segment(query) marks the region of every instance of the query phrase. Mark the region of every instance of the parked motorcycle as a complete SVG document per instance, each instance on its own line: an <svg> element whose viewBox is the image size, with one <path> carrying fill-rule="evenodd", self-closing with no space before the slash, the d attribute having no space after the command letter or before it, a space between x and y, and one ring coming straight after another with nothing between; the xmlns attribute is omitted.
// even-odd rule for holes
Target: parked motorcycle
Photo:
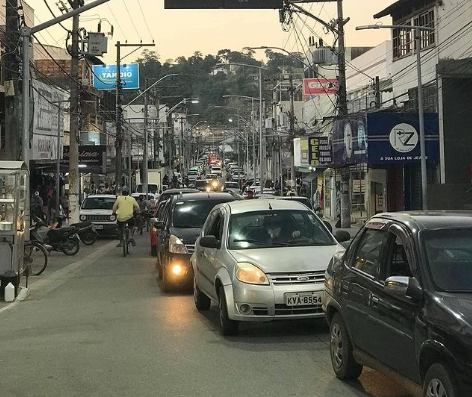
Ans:
<svg viewBox="0 0 472 397"><path fill-rule="evenodd" d="M31 240L36 240L44 244L49 252L52 251L62 252L69 256L75 255L79 252L80 246L77 234L80 228L76 227L63 227L55 229L51 229L44 225L44 224L40 219L36 219L36 223L30 230Z"/></svg>
<svg viewBox="0 0 472 397"><path fill-rule="evenodd" d="M77 233L78 236L81 242L86 245L92 245L96 242L98 238L98 234L95 230L92 222L88 221L83 221L85 222L81 222L70 225L72 227L78 227L79 229Z"/></svg>

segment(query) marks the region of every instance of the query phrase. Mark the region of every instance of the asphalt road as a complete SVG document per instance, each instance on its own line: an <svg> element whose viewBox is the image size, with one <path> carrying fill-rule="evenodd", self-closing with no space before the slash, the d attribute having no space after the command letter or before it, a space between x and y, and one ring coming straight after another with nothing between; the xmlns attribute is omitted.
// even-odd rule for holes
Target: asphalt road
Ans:
<svg viewBox="0 0 472 397"><path fill-rule="evenodd" d="M203 315L197 312L189 292L166 294L161 292L157 283L154 259L149 256L148 239L146 235L138 239L138 248L125 260L115 242L104 242L79 262L45 274L43 280L32 285L32 295L7 311L0 312L0 395L8 397L131 396L195 396L199 397L226 396L259 397L263 396L392 397L410 397L406 392L375 371L365 370L359 381L348 384L338 381L332 373L329 357L327 328L324 321L287 322L243 325L239 337L223 338L219 333L216 308Z"/></svg>

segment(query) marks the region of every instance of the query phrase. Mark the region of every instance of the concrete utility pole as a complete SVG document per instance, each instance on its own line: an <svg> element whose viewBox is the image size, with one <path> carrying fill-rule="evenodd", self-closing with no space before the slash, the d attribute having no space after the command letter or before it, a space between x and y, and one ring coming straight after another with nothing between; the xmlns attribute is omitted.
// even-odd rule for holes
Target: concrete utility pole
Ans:
<svg viewBox="0 0 472 397"><path fill-rule="evenodd" d="M75 223L79 222L80 211L79 166L79 149L81 122L80 105L80 91L78 71L79 63L79 13L73 17L72 29L71 62L71 76L72 80L70 94L70 108L71 112L70 123L69 169L69 201L70 219L71 223ZM79 8L79 0L74 0L71 4L74 10Z"/></svg>
<svg viewBox="0 0 472 397"><path fill-rule="evenodd" d="M290 93L290 104L289 127L289 131L292 143L295 137L295 121L294 98L294 91L293 78L292 74L289 75ZM291 174L292 186L294 186L298 196L298 188L296 185L295 161L294 156L294 151L292 147L291 154Z"/></svg>
<svg viewBox="0 0 472 397"><path fill-rule="evenodd" d="M115 176L116 186L118 187L122 185L122 175L123 153L123 142L122 119L122 111L123 113L122 103L123 95L122 95L121 66L121 47L155 47L154 43L145 44L143 43L134 44L130 43L122 43L118 40L115 46L116 46L116 86L115 90L116 94L116 164Z"/></svg>
<svg viewBox="0 0 472 397"><path fill-rule="evenodd" d="M337 0L338 20L338 65L339 69L338 84L338 97L339 105L338 116L342 118L347 116L348 112L347 105L346 70L345 53L345 41L344 28L345 22L343 14L343 0ZM350 168L341 169L341 190L341 228L349 228L351 225L351 208L350 185Z"/></svg>
<svg viewBox="0 0 472 397"><path fill-rule="evenodd" d="M5 42L6 44L5 53L2 58L3 68L3 80L5 83L5 143L3 160L18 160L21 154L20 149L21 138L20 129L20 121L19 119L21 104L19 92L19 59L16 48L17 44L20 40L19 27L18 0L8 0L6 3L6 21Z"/></svg>
<svg viewBox="0 0 472 397"><path fill-rule="evenodd" d="M143 189L142 190L145 195L147 201L148 189L148 130L149 108L149 98L148 85L148 81L149 80L145 79L145 88L146 92L144 98L144 139L143 162L143 172L142 185Z"/></svg>

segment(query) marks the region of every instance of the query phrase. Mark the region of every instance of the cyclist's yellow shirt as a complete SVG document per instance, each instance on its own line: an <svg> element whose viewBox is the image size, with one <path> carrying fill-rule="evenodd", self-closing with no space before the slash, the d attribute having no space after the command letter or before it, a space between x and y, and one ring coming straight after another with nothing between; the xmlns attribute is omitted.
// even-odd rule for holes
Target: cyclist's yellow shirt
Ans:
<svg viewBox="0 0 472 397"><path fill-rule="evenodd" d="M133 217L134 211L139 211L139 206L134 198L130 196L118 196L116 201L113 207L113 213L117 213L117 217L118 221L123 222L128 220Z"/></svg>

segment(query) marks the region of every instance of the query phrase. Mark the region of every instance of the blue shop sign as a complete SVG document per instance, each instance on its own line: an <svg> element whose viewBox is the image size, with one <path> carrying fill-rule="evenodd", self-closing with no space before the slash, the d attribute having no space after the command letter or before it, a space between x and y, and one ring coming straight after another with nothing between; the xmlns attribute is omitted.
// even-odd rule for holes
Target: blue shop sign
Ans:
<svg viewBox="0 0 472 397"><path fill-rule="evenodd" d="M333 163L339 166L356 164L364 162L370 164L392 164L420 162L419 118L417 113L401 113L379 112L352 116L345 119L335 120L333 128ZM427 162L437 162L439 157L439 130L438 115L434 113L428 113L424 115L425 122L426 152Z"/></svg>
<svg viewBox="0 0 472 397"><path fill-rule="evenodd" d="M116 90L116 65L93 65L93 86L99 90ZM122 86L123 89L139 89L139 64L126 64L120 66Z"/></svg>

